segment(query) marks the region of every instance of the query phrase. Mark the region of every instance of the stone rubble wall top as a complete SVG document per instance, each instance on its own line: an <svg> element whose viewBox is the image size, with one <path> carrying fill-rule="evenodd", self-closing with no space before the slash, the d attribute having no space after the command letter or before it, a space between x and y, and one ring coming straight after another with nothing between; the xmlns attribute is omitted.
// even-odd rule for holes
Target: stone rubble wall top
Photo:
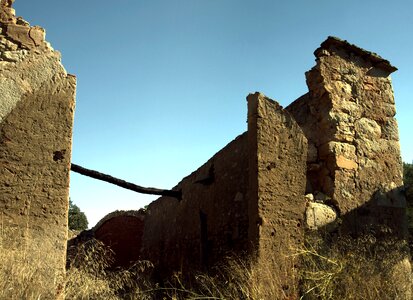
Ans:
<svg viewBox="0 0 413 300"><path fill-rule="evenodd" d="M333 36L329 36L314 52L314 55L318 58L327 54L326 51L337 49L342 49L349 53L353 53L372 63L373 66L380 68L391 73L397 70L397 68L391 65L391 63L377 54L373 52L368 51L346 41Z"/></svg>
<svg viewBox="0 0 413 300"><path fill-rule="evenodd" d="M40 50L53 50L50 45L50 44L45 41L45 31L42 27L38 26L30 26L30 24L21 17L15 17L15 11L12 7L14 0L0 0L0 34L4 36L8 41L12 43L17 44L19 49L24 49L29 50L33 49Z"/></svg>

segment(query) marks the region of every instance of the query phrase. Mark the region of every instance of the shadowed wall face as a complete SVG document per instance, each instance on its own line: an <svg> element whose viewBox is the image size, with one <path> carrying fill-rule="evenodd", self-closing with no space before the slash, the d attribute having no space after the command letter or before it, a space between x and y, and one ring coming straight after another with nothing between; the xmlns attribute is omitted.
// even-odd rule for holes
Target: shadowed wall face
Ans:
<svg viewBox="0 0 413 300"><path fill-rule="evenodd" d="M276 272L281 271L286 274L284 288L294 290L297 283L292 279L295 275L294 262L284 256L291 248L303 244L303 218L305 207L304 195L306 180L307 141L301 129L291 116L276 103L262 95L257 93L248 97L249 112L248 119L248 132L238 137L215 155L204 165L180 182L175 189L182 189L183 200L179 201L173 198L162 197L149 205L145 219L145 225L143 241L143 258L152 261L162 277L173 271L183 271L186 275L190 269L205 270L231 255L243 256L248 253L254 257L257 269L265 265L272 268Z"/></svg>
<svg viewBox="0 0 413 300"><path fill-rule="evenodd" d="M205 270L225 257L226 254L241 253L248 249L248 204L246 195L248 190L248 159L247 134L242 134L212 157L209 161L179 183L175 189L182 189L182 200L166 197L162 197L150 204L147 210L143 240L143 258L152 261L161 273L166 274L172 271Z"/></svg>
<svg viewBox="0 0 413 300"><path fill-rule="evenodd" d="M75 77L67 74L60 62L60 54L52 49L44 39L45 33L41 27L30 27L26 21L14 18L14 10L8 6L10 1L1 1L0 17L0 199L1 223L4 229L2 238L10 242L2 244L13 248L30 245L34 248L27 251L40 251L44 253L45 265L49 266L44 275L51 280L63 274L65 265L69 182L69 177L76 81Z"/></svg>
<svg viewBox="0 0 413 300"><path fill-rule="evenodd" d="M142 238L144 227L144 214L132 213L128 214L128 212L118 212L120 213L104 219L105 220L93 228L94 238L101 241L106 245L110 247L113 251L115 255L114 267L120 266L126 268L131 266L132 264L140 259L142 243Z"/></svg>

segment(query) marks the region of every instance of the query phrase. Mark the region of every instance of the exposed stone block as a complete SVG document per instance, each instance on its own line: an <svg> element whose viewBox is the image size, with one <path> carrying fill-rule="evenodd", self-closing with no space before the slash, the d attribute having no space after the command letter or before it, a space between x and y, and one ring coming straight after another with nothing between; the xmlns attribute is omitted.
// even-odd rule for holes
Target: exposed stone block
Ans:
<svg viewBox="0 0 413 300"><path fill-rule="evenodd" d="M381 131L382 135L381 138L388 140L399 141L398 132L398 126L397 122L394 118L390 118L381 123Z"/></svg>
<svg viewBox="0 0 413 300"><path fill-rule="evenodd" d="M34 48L36 45L32 39L31 38L29 34L31 28L28 26L13 24L9 24L4 28L6 28L6 32L8 37L14 41L19 42L23 47L28 48Z"/></svg>
<svg viewBox="0 0 413 300"><path fill-rule="evenodd" d="M348 159L342 155L340 155L336 157L336 161L337 167L345 169L354 170L358 168L358 164L355 162L349 159Z"/></svg>
<svg viewBox="0 0 413 300"><path fill-rule="evenodd" d="M318 152L317 148L313 143L309 143L308 146L308 150L307 161L310 162L316 162L318 159Z"/></svg>
<svg viewBox="0 0 413 300"><path fill-rule="evenodd" d="M308 202L306 209L306 227L312 230L316 230L326 228L330 225L330 229L334 228L333 224L337 218L337 214L334 209L325 204L312 202Z"/></svg>
<svg viewBox="0 0 413 300"><path fill-rule="evenodd" d="M331 141L319 147L319 156L321 159L325 159L329 156L336 156L340 155L346 157L346 158L355 160L356 158L356 148L355 146L351 144L338 142L334 141Z"/></svg>
<svg viewBox="0 0 413 300"><path fill-rule="evenodd" d="M372 140L372 141L376 141L380 139L381 137L381 128L377 122L373 120L366 118L361 118L354 123L355 129L356 134L358 138Z"/></svg>

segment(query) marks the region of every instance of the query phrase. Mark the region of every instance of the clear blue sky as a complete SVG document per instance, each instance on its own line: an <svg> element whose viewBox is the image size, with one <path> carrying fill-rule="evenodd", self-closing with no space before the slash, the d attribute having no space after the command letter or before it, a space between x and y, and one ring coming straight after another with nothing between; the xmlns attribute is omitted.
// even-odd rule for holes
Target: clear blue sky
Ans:
<svg viewBox="0 0 413 300"><path fill-rule="evenodd" d="M96 169L144 186L170 188L205 162L215 153L239 134L246 130L246 95L251 92L260 91L285 106L307 91L304 73L314 65L313 52L328 35L334 35L380 55L400 69L392 75L395 95L403 161L413 162L412 120L413 116L413 1L357 0L340 1L328 0L291 0L287 1L265 0L137 0L110 1L106 0L37 1L16 0L14 5L17 15L21 15L33 25L40 25L47 30L47 39L54 48L62 52L63 63L69 73L76 75L78 81L72 161L89 168ZM104 215L116 209L138 209L157 197L142 195L72 173L70 194L72 199L86 214L92 227Z"/></svg>

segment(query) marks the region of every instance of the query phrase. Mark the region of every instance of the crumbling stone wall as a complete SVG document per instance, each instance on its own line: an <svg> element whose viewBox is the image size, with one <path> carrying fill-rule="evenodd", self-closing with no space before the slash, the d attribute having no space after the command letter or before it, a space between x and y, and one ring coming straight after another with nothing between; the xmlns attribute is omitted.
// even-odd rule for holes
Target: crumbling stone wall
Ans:
<svg viewBox="0 0 413 300"><path fill-rule="evenodd" d="M45 39L45 31L39 27L32 27L21 18L16 18L10 0L1 0L0 15L0 204L2 231L2 247L21 247L27 251L40 251L44 253L44 276L52 282L64 273L66 249L69 177L76 81L74 76L67 74L60 62L60 54L52 49ZM45 286L45 294L56 292Z"/></svg>
<svg viewBox="0 0 413 300"><path fill-rule="evenodd" d="M353 218L347 218L347 225L340 227L343 231L358 233L367 232L377 225L384 225L395 234L402 236L406 234L405 199L401 192L402 182L402 165L399 147L397 123L395 119L395 107L390 75L396 69L387 61L376 55L336 38L330 37L315 51L317 65L305 74L310 92L287 107L303 129L309 141L308 172L308 180L307 193L323 194L322 200L328 200L342 216L358 209Z"/></svg>

